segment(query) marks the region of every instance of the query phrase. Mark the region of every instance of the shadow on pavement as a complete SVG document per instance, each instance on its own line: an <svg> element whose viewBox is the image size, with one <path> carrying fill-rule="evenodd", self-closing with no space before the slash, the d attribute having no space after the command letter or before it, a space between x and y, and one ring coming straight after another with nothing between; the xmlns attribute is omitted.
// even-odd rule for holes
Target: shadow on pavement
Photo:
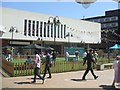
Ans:
<svg viewBox="0 0 120 90"><path fill-rule="evenodd" d="M43 83L38 83L26 82L15 82L13 83L21 85L24 84L41 84Z"/></svg>
<svg viewBox="0 0 120 90"><path fill-rule="evenodd" d="M33 79L35 78L26 78L29 79ZM35 79L40 79L41 78L37 78Z"/></svg>
<svg viewBox="0 0 120 90"><path fill-rule="evenodd" d="M70 79L73 81L85 81L87 80L77 79Z"/></svg>
<svg viewBox="0 0 120 90"><path fill-rule="evenodd" d="M86 80L78 79L70 79L73 81L84 81L91 80L95 80L93 79L84 79Z"/></svg>
<svg viewBox="0 0 120 90"><path fill-rule="evenodd" d="M98 86L101 87L105 90L120 90L120 89L115 88L114 86L108 85L102 85Z"/></svg>
<svg viewBox="0 0 120 90"><path fill-rule="evenodd" d="M16 84L33 84L30 82L13 82Z"/></svg>

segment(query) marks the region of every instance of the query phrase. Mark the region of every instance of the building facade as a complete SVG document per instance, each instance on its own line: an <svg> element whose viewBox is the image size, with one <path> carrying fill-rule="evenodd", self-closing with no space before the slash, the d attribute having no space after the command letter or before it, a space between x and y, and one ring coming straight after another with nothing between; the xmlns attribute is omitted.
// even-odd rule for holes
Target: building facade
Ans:
<svg viewBox="0 0 120 90"><path fill-rule="evenodd" d="M2 44L3 46L10 45L14 47L19 47L28 45L33 43L46 47L52 47L62 55L64 50L64 47L68 47L69 45L73 47L79 47L81 43L82 44L84 43L90 45L88 44L92 44L101 43L101 24L87 21L74 19L57 16L42 14L33 12L25 11L9 8L3 8L2 6L2 9L0 9L2 13L2 22L0 25L4 26L6 31L0 38L2 39ZM55 18L57 22L59 20L60 23L57 25L58 24L54 23L54 20ZM48 21L52 22L48 24Z"/></svg>
<svg viewBox="0 0 120 90"><path fill-rule="evenodd" d="M118 10L113 10L107 11L105 12L105 16L101 16L88 18L85 18L85 20L93 22L96 22L101 23L101 33L102 31L101 36L101 47L106 46L110 47L112 45L116 43L120 43L120 9L116 9Z"/></svg>

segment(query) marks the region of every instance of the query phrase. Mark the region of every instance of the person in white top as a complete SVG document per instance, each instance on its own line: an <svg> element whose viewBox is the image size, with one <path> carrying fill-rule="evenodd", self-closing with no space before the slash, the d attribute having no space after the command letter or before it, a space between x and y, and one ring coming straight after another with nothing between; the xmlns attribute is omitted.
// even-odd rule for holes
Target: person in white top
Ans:
<svg viewBox="0 0 120 90"><path fill-rule="evenodd" d="M120 83L120 56L117 56L114 62L114 71L115 75L114 73L114 79L112 85L113 86L115 86L115 83Z"/></svg>
<svg viewBox="0 0 120 90"><path fill-rule="evenodd" d="M89 51L85 50L85 52L83 54L83 61L86 59L87 53Z"/></svg>
<svg viewBox="0 0 120 90"><path fill-rule="evenodd" d="M37 76L41 79L43 80L42 85L44 82L44 78L40 76L39 72L41 60L39 55L37 51L35 51L35 55L34 66L34 80L31 82L34 83L36 82L36 76Z"/></svg>
<svg viewBox="0 0 120 90"><path fill-rule="evenodd" d="M67 50L65 54L66 61L70 60L69 59L69 54Z"/></svg>
<svg viewBox="0 0 120 90"><path fill-rule="evenodd" d="M9 52L7 59L9 61L13 60L11 58L11 54Z"/></svg>
<svg viewBox="0 0 120 90"><path fill-rule="evenodd" d="M95 49L93 52L93 56L96 63L98 59L98 54Z"/></svg>

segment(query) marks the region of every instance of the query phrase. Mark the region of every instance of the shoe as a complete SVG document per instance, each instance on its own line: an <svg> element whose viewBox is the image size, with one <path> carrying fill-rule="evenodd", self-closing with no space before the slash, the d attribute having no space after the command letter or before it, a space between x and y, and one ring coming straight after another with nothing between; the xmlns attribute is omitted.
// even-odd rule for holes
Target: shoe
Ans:
<svg viewBox="0 0 120 90"><path fill-rule="evenodd" d="M53 78L51 77L46 77L49 78Z"/></svg>
<svg viewBox="0 0 120 90"><path fill-rule="evenodd" d="M42 84L44 84L45 77L44 79L43 77L42 82L43 80Z"/></svg>
<svg viewBox="0 0 120 90"><path fill-rule="evenodd" d="M93 79L97 79L99 77L97 76Z"/></svg>
<svg viewBox="0 0 120 90"><path fill-rule="evenodd" d="M115 85L111 85L111 87L115 87Z"/></svg>

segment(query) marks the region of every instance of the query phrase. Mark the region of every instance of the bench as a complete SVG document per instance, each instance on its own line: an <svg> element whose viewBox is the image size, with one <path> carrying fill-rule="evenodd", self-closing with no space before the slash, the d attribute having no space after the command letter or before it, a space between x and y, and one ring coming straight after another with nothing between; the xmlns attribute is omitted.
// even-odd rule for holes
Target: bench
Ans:
<svg viewBox="0 0 120 90"><path fill-rule="evenodd" d="M70 60L68 61L75 61L76 60L76 56L74 55L69 55L68 59Z"/></svg>
<svg viewBox="0 0 120 90"><path fill-rule="evenodd" d="M109 68L110 69L114 68L113 67L113 63L105 63L107 64L97 65L97 70L104 70Z"/></svg>

